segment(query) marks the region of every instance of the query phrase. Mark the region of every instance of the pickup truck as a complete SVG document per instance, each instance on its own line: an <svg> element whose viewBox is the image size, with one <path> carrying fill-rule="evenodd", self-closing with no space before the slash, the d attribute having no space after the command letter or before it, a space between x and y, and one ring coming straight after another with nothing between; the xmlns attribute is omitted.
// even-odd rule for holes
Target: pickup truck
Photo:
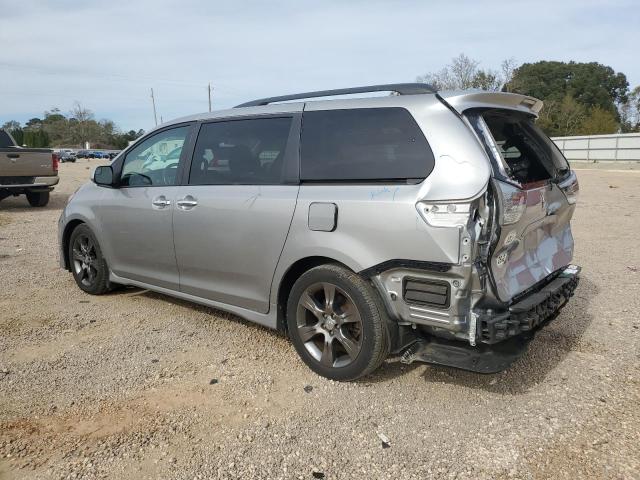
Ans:
<svg viewBox="0 0 640 480"><path fill-rule="evenodd" d="M41 148L24 148L17 145L9 133L0 128L0 200L10 196L17 196L21 194L25 194L30 205L36 207L43 207L48 204L50 192L58 182L58 157L51 149Z"/></svg>

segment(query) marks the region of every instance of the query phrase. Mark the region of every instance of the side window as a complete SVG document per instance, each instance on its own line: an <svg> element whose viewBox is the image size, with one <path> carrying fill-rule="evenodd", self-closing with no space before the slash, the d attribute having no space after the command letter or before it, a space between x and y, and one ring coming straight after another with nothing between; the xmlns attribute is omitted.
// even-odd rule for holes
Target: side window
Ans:
<svg viewBox="0 0 640 480"><path fill-rule="evenodd" d="M376 108L312 111L304 113L301 140L301 179L311 181L423 179L430 174L434 166L434 156L421 130L411 115L405 108Z"/></svg>
<svg viewBox="0 0 640 480"><path fill-rule="evenodd" d="M163 131L148 138L128 152L124 161L120 181L121 186L168 186L176 184L177 176L177 170L181 153L189 131L190 126L184 126Z"/></svg>
<svg viewBox="0 0 640 480"><path fill-rule="evenodd" d="M283 178L284 156L292 121L292 117L280 117L276 118L263 118L223 121L203 124L196 143L190 171L189 184L194 185L235 184L280 184Z"/></svg>

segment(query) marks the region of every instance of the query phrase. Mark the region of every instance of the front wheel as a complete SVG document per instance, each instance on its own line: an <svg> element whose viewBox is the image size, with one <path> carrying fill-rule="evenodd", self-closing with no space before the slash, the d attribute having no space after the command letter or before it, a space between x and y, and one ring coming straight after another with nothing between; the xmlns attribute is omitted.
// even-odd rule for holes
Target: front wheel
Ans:
<svg viewBox="0 0 640 480"><path fill-rule="evenodd" d="M79 288L90 294L99 295L107 292L111 290L112 286L109 280L109 275L108 268L103 256L99 245L95 237L89 228L83 224L75 228L70 236L69 247L69 257L74 279Z"/></svg>
<svg viewBox="0 0 640 480"><path fill-rule="evenodd" d="M358 275L338 265L322 265L305 272L295 283L289 296L287 307L287 325L290 338L302 360L316 373L327 378L341 381L354 380L371 372L380 366L389 353L389 333L387 327L387 315L373 287Z"/></svg>
<svg viewBox="0 0 640 480"><path fill-rule="evenodd" d="M50 194L47 190L43 192L26 192L26 196L29 203L32 207L43 207L47 205L49 201Z"/></svg>

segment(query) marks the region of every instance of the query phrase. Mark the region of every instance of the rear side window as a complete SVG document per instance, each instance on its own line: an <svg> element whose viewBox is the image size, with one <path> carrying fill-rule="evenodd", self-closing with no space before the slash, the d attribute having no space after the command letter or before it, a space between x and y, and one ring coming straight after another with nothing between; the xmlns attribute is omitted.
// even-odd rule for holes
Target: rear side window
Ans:
<svg viewBox="0 0 640 480"><path fill-rule="evenodd" d="M339 181L343 180L364 181L422 179L428 176L434 167L434 156L422 132L409 112L403 108L368 108L304 112L301 140L301 180L316 181Z"/></svg>
<svg viewBox="0 0 640 480"><path fill-rule="evenodd" d="M285 152L292 121L291 117L275 118L232 120L203 124L197 139L190 171L189 184L193 185L258 184L282 184Z"/></svg>

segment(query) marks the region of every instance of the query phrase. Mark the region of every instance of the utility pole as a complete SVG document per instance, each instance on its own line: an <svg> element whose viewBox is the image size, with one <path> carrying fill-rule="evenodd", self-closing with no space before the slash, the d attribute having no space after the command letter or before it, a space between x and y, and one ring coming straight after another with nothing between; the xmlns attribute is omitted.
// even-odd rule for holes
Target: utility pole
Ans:
<svg viewBox="0 0 640 480"><path fill-rule="evenodd" d="M211 83L209 83L208 86L208 98L209 112L213 111L212 110L211 96L211 92L212 88L211 87Z"/></svg>
<svg viewBox="0 0 640 480"><path fill-rule="evenodd" d="M151 96L153 108L154 118L155 123L156 127L158 125L156 109L154 93L153 88L151 88Z"/></svg>

